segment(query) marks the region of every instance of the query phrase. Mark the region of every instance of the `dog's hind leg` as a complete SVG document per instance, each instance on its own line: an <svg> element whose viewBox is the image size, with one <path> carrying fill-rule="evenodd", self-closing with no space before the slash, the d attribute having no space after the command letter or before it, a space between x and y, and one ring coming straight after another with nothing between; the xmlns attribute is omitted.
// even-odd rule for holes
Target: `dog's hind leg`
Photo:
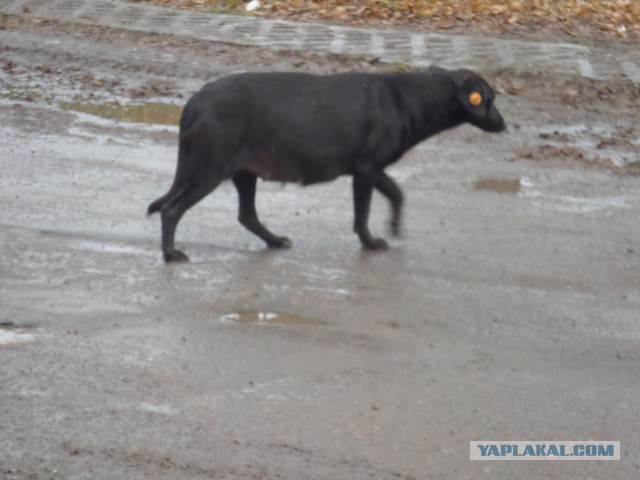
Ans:
<svg viewBox="0 0 640 480"><path fill-rule="evenodd" d="M372 237L368 227L368 222L372 193L374 188L377 184L379 172L374 172L368 169L360 169L353 172L353 185L354 207L355 212L354 229L355 233L357 233L364 248L369 249L385 249L389 246L384 239Z"/></svg>
<svg viewBox="0 0 640 480"><path fill-rule="evenodd" d="M289 248L291 245L291 241L285 237L276 236L271 232L259 221L255 207L255 197L257 176L246 171L240 170L231 178L238 192L239 198L239 213L238 220L243 226L266 242L269 247L274 248Z"/></svg>
<svg viewBox="0 0 640 480"><path fill-rule="evenodd" d="M193 179L189 182L185 182L173 197L169 199L161 209L162 231L162 249L165 262L181 262L188 261L187 255L180 251L175 249L174 244L175 233L177 225L184 213L216 188L225 178L221 175L207 172Z"/></svg>
<svg viewBox="0 0 640 480"><path fill-rule="evenodd" d="M383 171L379 176L375 188L390 201L391 209L391 214L390 227L393 235L398 236L400 232L400 225L403 203L404 201L402 191L392 178L390 177Z"/></svg>

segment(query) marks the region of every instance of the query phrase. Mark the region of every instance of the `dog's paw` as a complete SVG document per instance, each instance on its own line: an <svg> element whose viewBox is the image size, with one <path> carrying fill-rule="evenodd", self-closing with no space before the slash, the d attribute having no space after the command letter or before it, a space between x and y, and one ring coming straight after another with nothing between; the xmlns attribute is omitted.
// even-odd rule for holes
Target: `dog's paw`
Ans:
<svg viewBox="0 0 640 480"><path fill-rule="evenodd" d="M168 251L164 252L163 256L166 263L175 262L185 262L189 261L189 259L187 255L182 252L178 250L171 250L173 251Z"/></svg>
<svg viewBox="0 0 640 480"><path fill-rule="evenodd" d="M277 238L273 240L268 242L268 247L270 248L285 249L292 247L292 242L286 237L275 237Z"/></svg>
<svg viewBox="0 0 640 480"><path fill-rule="evenodd" d="M369 241L363 243L363 248L370 250L384 250L389 248L388 244L384 239L378 238L372 238L368 240Z"/></svg>

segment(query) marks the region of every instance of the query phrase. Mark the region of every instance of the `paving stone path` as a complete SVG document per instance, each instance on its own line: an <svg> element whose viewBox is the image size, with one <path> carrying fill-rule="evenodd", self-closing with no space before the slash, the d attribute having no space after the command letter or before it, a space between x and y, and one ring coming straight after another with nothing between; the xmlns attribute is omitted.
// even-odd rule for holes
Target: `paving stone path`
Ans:
<svg viewBox="0 0 640 480"><path fill-rule="evenodd" d="M426 33L415 30L360 28L257 18L246 16L202 13L113 0L0 0L0 13L16 14L26 10L41 18L119 28L128 30L185 36L204 40L285 50L295 50L368 56L392 63L398 62L419 66L437 64L446 67L464 67L478 69L512 68L521 72L550 71L599 79L604 79L625 76L635 83L640 84L640 49L635 47L607 49L568 43L530 41L493 37Z"/></svg>

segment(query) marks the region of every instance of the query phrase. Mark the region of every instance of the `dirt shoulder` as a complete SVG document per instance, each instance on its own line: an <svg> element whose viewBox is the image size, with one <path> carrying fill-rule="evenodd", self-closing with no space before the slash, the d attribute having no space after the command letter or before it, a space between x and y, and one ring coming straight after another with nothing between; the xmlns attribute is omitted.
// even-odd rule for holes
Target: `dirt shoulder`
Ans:
<svg viewBox="0 0 640 480"><path fill-rule="evenodd" d="M92 39L117 45L124 49L134 48L133 58L117 60L135 64L147 81L132 86L126 78L113 78L112 72L100 74L99 61L90 67L94 73L84 71L74 62L43 62L39 65L22 66L6 56L0 60L6 73L5 96L30 100L47 98L46 87L39 87L37 79L58 79L69 84L67 100L85 102L105 101L110 102L142 100L146 98L171 97L179 103L205 82L229 72L240 70L251 64L251 70L302 70L315 73L333 73L341 71L385 71L408 70L413 67L400 64L387 64L352 55L325 55L303 52L290 52L239 46L217 44L167 35L150 34L42 20L25 16L6 16L0 19L0 28L10 32L32 32L44 35L64 34L77 39ZM602 81L541 71L520 74L510 69L489 69L481 72L500 94L536 105L544 105L544 112L554 109L570 115L583 115L603 121L635 116L640 106L640 88L623 77ZM565 133L556 131L541 133L542 145L517 151L513 157L539 160L551 158L573 161L625 175L638 173L637 127L631 123L598 133ZM216 70L193 60L184 66L174 65L167 66L157 60L161 55L183 59L203 57L211 53L215 47ZM522 119L539 114L539 107L532 112L525 109L518 114ZM146 48L165 52L152 55L143 54Z"/></svg>

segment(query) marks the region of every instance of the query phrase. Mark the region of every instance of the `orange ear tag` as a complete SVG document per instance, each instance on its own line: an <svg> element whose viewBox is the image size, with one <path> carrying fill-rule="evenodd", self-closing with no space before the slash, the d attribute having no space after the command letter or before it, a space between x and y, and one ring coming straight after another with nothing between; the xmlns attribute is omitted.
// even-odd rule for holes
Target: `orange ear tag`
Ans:
<svg viewBox="0 0 640 480"><path fill-rule="evenodd" d="M469 99L470 103L475 106L479 106L482 102L482 98L481 94L477 92L474 92L470 94Z"/></svg>

